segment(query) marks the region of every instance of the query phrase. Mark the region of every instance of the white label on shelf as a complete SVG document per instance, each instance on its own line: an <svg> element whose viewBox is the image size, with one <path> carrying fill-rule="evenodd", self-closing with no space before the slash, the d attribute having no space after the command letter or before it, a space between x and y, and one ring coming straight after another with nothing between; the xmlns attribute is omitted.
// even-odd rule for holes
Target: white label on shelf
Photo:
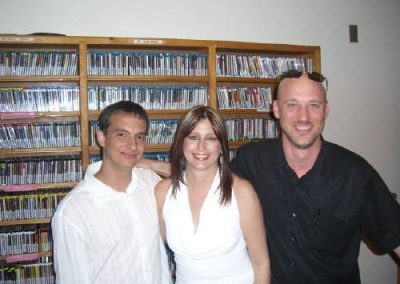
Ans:
<svg viewBox="0 0 400 284"><path fill-rule="evenodd" d="M153 39L133 39L133 43L138 44L160 44L158 45L164 44L164 41L163 40Z"/></svg>
<svg viewBox="0 0 400 284"><path fill-rule="evenodd" d="M12 263L24 261L29 261L36 260L40 258L40 254L39 252L35 252L35 253L24 254L20 255L10 255L6 256L6 260L5 258L6 263Z"/></svg>
<svg viewBox="0 0 400 284"><path fill-rule="evenodd" d="M21 37L0 37L0 41L31 41L35 40L33 38Z"/></svg>
<svg viewBox="0 0 400 284"><path fill-rule="evenodd" d="M28 184L24 185L2 185L1 188L2 190L3 188L4 192L22 192L31 191L35 191L38 189L38 185L36 184Z"/></svg>
<svg viewBox="0 0 400 284"><path fill-rule="evenodd" d="M36 113L30 112L16 112L14 113L8 112L4 113L0 113L0 119L4 120L9 119L17 119L30 118L34 118L35 114Z"/></svg>

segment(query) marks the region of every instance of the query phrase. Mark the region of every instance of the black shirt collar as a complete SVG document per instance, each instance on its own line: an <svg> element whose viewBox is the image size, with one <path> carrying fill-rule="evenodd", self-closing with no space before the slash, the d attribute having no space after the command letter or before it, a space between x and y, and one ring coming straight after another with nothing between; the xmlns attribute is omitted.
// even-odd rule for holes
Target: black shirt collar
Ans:
<svg viewBox="0 0 400 284"><path fill-rule="evenodd" d="M323 174L323 165L326 155L326 143L322 136L321 137L321 148L317 158L313 166L301 179L309 179L310 175L312 177L318 177L318 176ZM277 151L278 158L277 161L279 161L281 172L281 173L286 174L290 173L289 176L293 174L296 179L299 180L299 179L295 173L290 167L286 160L286 158L283 149L283 144L281 136L280 138L279 136L278 141L279 141Z"/></svg>

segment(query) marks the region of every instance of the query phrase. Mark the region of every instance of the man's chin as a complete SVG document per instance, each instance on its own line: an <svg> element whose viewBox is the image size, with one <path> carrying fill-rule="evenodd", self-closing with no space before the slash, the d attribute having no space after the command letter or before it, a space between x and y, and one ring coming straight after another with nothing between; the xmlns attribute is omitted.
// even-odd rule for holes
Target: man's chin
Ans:
<svg viewBox="0 0 400 284"><path fill-rule="evenodd" d="M130 170L136 166L136 165L139 161L139 159L134 159L136 160L127 160L123 163L121 163L121 166L127 169L128 170Z"/></svg>
<svg viewBox="0 0 400 284"><path fill-rule="evenodd" d="M294 139L289 139L290 142L295 148L305 150L310 148L316 143L317 139L314 139L310 141L308 138L308 140Z"/></svg>

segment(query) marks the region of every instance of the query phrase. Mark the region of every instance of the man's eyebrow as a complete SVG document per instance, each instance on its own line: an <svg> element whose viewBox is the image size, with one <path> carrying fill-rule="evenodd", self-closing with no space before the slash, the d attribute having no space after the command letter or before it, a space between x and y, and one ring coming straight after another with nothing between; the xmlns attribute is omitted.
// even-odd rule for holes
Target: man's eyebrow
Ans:
<svg viewBox="0 0 400 284"><path fill-rule="evenodd" d="M125 129L123 128L116 128L115 131L118 132L116 131L121 132L129 132Z"/></svg>

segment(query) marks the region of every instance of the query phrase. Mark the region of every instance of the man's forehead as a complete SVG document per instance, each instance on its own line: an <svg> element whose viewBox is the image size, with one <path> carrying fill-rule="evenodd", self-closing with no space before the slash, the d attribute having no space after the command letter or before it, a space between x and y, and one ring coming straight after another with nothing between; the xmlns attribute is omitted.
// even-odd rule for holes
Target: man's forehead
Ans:
<svg viewBox="0 0 400 284"><path fill-rule="evenodd" d="M306 75L302 75L301 77L297 78L286 78L281 81L278 88L278 99L284 94L285 96L289 95L293 96L297 96L306 93L311 93L319 94L324 96L325 92L324 86L320 83L309 79Z"/></svg>

